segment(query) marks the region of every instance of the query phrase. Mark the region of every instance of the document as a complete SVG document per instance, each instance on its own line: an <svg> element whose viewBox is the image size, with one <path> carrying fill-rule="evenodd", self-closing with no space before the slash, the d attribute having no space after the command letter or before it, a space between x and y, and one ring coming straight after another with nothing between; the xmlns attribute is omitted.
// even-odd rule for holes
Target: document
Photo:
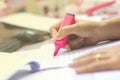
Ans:
<svg viewBox="0 0 120 80"><path fill-rule="evenodd" d="M107 79L112 80L120 80L120 72L119 70L109 71L105 71L92 73L80 74L76 74L74 70L69 68L70 67L67 67L67 65L72 62L73 59L79 56L85 55L91 52L92 51L102 48L110 46L114 46L119 44L120 46L120 41L116 41L118 42L114 42L106 44L94 46L89 47L80 49L78 50L72 51L68 51L66 52L65 50L61 50L56 58L53 58L53 54L54 46L53 44L48 44L44 45L38 50L32 51L34 50L23 52L19 52L18 55L24 55L21 53L25 53L24 56L27 56L25 57L35 61L39 62L41 67L40 69L52 67L55 67L66 66L66 67L57 69L53 69L40 72L42 71L40 71L33 73L29 73L29 69L24 67L21 68L18 72L19 73L17 73L8 80L109 80ZM27 71L26 74L24 74L26 75L22 74L25 73L24 70ZM24 72L22 73L21 71L22 71Z"/></svg>
<svg viewBox="0 0 120 80"><path fill-rule="evenodd" d="M22 66L28 63L26 62L29 62L26 58L20 57L14 54L14 55L7 53L0 52L0 80L6 80L12 75L16 72L22 67L24 67Z"/></svg>

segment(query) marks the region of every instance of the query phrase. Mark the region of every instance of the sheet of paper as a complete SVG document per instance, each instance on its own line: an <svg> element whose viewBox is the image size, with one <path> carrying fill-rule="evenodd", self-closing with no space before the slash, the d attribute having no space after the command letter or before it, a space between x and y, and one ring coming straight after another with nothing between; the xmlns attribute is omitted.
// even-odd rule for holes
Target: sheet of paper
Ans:
<svg viewBox="0 0 120 80"><path fill-rule="evenodd" d="M111 71L107 71L99 72L93 74L94 76L93 75L94 79L95 80L120 80L120 70L115 70Z"/></svg>
<svg viewBox="0 0 120 80"><path fill-rule="evenodd" d="M120 41L116 42L105 44L94 46L89 47L85 48L82 48L78 50L70 51L67 52L62 49L60 50L58 56L57 55L54 59L53 55L54 49L55 49L54 44L50 43L52 44L44 44L43 47L42 45L40 49L36 50L35 49L35 53L33 49L33 52L32 50L29 52L27 53L33 53L31 54L30 54L33 59L33 57L34 56L35 57L34 60L38 61L39 63L40 61L41 67L42 68L53 67L57 66L55 67L60 66L65 66L72 62L73 59L79 56L80 56L90 53L90 52L100 48L103 48L108 46L112 46L120 44Z"/></svg>
<svg viewBox="0 0 120 80"><path fill-rule="evenodd" d="M55 49L54 44L50 43L48 44L44 44L44 45L40 47L40 49L29 50L27 51L14 52L13 54L17 54L19 55L26 56L27 59L28 57L31 61L33 60L39 62L41 64L41 68L53 67L58 66L65 66L69 64L73 59L79 56L86 55L84 54L90 53L90 52L100 48L103 48L108 46L112 46L120 44L120 41L116 42L115 42L101 45L88 47L86 48L82 48L78 50L71 51L67 51L67 52L62 49L60 50L58 56L57 55L54 59L53 55L54 49Z"/></svg>
<svg viewBox="0 0 120 80"><path fill-rule="evenodd" d="M70 51L66 52L66 50L62 49L59 51L58 56L54 57L53 54L53 53L55 49L55 47L53 43L48 43L50 44L44 44L44 45L40 47L40 49L29 50L25 51L21 51L12 53L13 54L17 54L22 56L26 56L26 58L29 58L32 62L33 60L39 62L41 66L41 68L55 67L66 66L71 62L74 58L84 54L89 52L90 50L85 51L81 49L80 50Z"/></svg>
<svg viewBox="0 0 120 80"><path fill-rule="evenodd" d="M80 56L87 54L90 52L100 48L103 48L108 46L112 46L119 45L120 43L120 41L115 42L102 45L89 47L90 48L85 48L73 51L68 52L63 55L61 55L60 54L63 54L62 49L59 54L59 57L58 55L55 59L52 56L54 49L54 45L52 44L47 44L43 46L38 50L36 50L26 51L24 55L25 55L27 59L27 57L31 58L31 60L33 60L37 61L41 64L41 68L52 67L57 66L61 66L69 64L72 60L72 59L77 57ZM54 79L61 80L107 80L105 79L114 80L112 79L119 80L120 78L120 71L116 70L118 71L109 71L93 73L85 74L81 74L79 75L75 74L74 70L70 69L66 67L67 68L58 69L54 70L50 70L43 72L38 72L30 74L31 73L25 74L27 75L23 77L20 77L20 74L16 74L21 78L18 80L34 80L32 79L37 80L56 80ZM17 80L17 78L13 78L10 80ZM22 52L20 52L17 54L23 55ZM21 68L21 70L26 70L23 68Z"/></svg>
<svg viewBox="0 0 120 80"><path fill-rule="evenodd" d="M7 53L0 52L0 80L6 80L17 71L22 67L24 66L22 65L25 65L28 61L28 60L22 57L20 57L16 55L14 55Z"/></svg>
<svg viewBox="0 0 120 80"><path fill-rule="evenodd" d="M73 70L68 68L65 68L63 69L52 70L48 71L39 73L40 72L36 73L33 73L32 75L25 77L19 80L92 80L92 78L91 74L81 75L76 75L76 74Z"/></svg>

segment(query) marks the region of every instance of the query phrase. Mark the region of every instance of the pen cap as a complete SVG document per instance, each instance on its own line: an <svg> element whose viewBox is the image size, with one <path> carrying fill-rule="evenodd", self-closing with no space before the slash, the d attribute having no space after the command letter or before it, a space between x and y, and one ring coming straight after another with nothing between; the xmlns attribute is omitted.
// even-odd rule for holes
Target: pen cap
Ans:
<svg viewBox="0 0 120 80"><path fill-rule="evenodd" d="M73 24L75 20L74 17L76 16L73 14L67 13L63 19L62 23L60 27L60 28Z"/></svg>

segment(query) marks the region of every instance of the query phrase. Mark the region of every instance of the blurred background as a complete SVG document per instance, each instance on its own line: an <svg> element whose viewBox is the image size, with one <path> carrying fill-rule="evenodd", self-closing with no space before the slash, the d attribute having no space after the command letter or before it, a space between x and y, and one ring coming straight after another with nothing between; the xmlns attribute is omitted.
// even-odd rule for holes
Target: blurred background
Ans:
<svg viewBox="0 0 120 80"><path fill-rule="evenodd" d="M96 10L94 11L99 12L95 14L97 15L101 14L114 15L118 14L118 13L120 9L120 0L0 0L0 15L1 17L12 14L22 12L27 12L40 15L51 17L59 18L63 17L64 14L69 12L72 13L80 15L81 14L85 14L90 15L92 14L87 14L90 12L87 12L88 9L100 4L102 4L106 2L114 1L116 2L107 5Z"/></svg>

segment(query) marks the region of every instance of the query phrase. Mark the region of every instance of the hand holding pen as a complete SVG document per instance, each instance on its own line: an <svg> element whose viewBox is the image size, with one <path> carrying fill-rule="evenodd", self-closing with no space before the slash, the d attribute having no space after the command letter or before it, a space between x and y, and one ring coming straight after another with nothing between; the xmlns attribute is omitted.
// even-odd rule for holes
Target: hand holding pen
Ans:
<svg viewBox="0 0 120 80"><path fill-rule="evenodd" d="M64 38L65 36L69 35L66 45L65 44L64 48L74 49L77 49L81 47L81 46L85 46L95 44L98 42L97 36L95 36L99 33L95 33L94 30L97 29L97 25L95 28L95 25L101 24L98 22L91 21L79 20L75 20L75 23L66 27L63 28L59 30L59 28L61 24L62 21L59 22L52 26L50 29L51 34L54 40L60 40Z"/></svg>
<svg viewBox="0 0 120 80"><path fill-rule="evenodd" d="M63 27L63 28L59 30L59 28L61 25L62 21L60 21L52 26L50 29L51 34L54 40L60 40L66 36L69 35L67 42L64 48L68 48L72 50L74 49L78 49L82 47L87 46L94 45L102 41L107 40L109 39L110 35L106 35L109 33L105 31L104 28L105 25L104 24L109 21L111 21L111 19L109 20L99 22L95 21L85 20L75 19L75 23L66 27ZM113 29L108 28L111 30Z"/></svg>
<svg viewBox="0 0 120 80"><path fill-rule="evenodd" d="M75 21L74 16L76 15L70 14L66 14L59 28L59 30L63 28L68 26L69 25L73 24ZM65 37L60 40L56 40L54 41L55 47L54 56L56 56L57 55L59 50L61 49L59 48L63 48L65 46L68 39L68 35L65 36Z"/></svg>
<svg viewBox="0 0 120 80"><path fill-rule="evenodd" d="M120 38L120 21L120 17L115 17L102 21L98 22L86 20L75 20L75 23L73 25L69 25L69 27L65 27L64 29L59 30L59 25L60 27L61 22L60 22L50 28L53 38L58 39L58 40L61 39L67 35L69 35L69 37L67 43L70 47L72 49L77 49L81 47L90 45L94 45L102 41L108 41L119 40ZM91 72L107 70L116 70L120 69L119 66L120 65L115 64L120 62L119 61L120 57L117 54L120 54L119 52L120 52L119 46L113 46L115 47L111 47L98 50L91 53L87 55L81 57L81 56L73 60L73 61L69 66L74 69L78 73L82 73ZM116 53L116 52L118 53L115 55L113 54ZM77 36L76 38L74 37Z"/></svg>

